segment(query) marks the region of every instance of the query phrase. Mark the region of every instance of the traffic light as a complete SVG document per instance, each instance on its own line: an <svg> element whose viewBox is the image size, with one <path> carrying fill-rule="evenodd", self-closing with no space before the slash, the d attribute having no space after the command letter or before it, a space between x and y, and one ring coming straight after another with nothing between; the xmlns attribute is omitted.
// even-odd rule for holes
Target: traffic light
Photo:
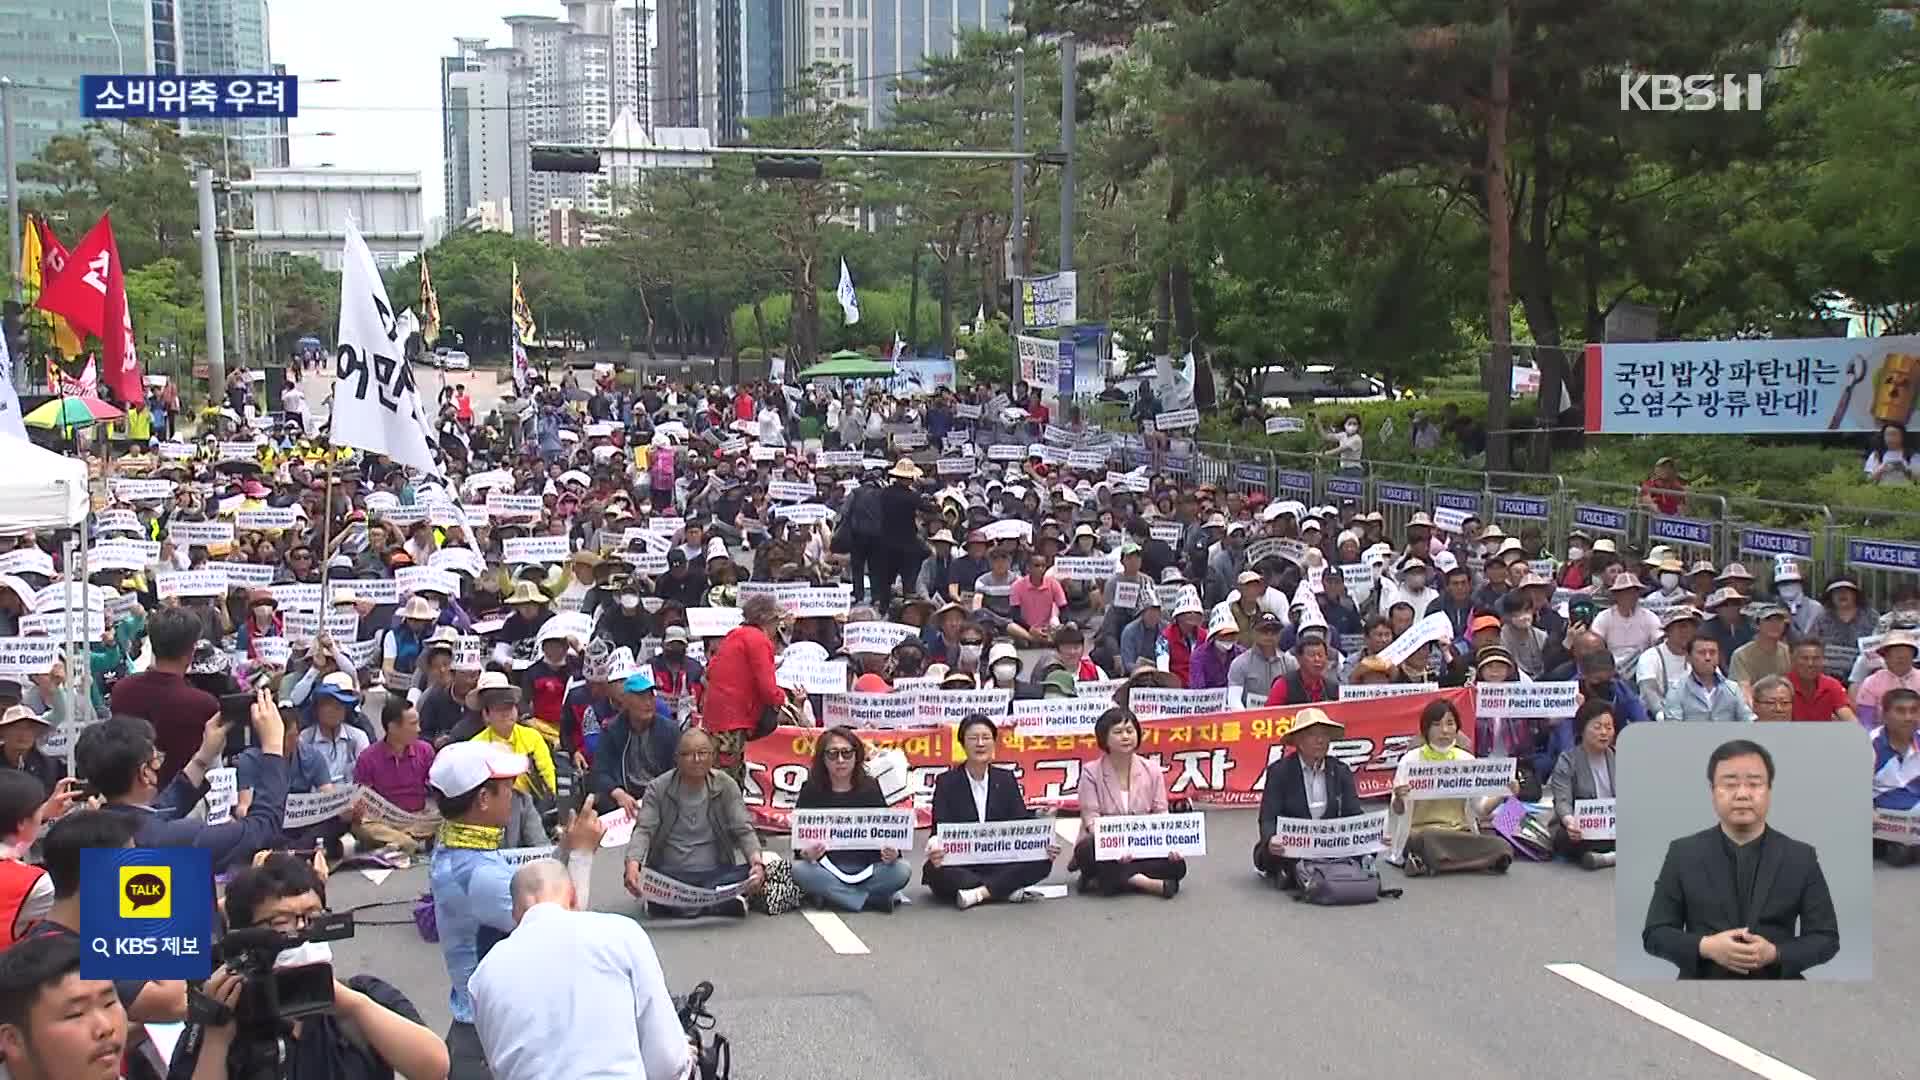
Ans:
<svg viewBox="0 0 1920 1080"><path fill-rule="evenodd" d="M817 180L823 177L823 164L821 158L809 156L775 156L757 156L754 161L754 170L757 177L764 179Z"/></svg>
<svg viewBox="0 0 1920 1080"><path fill-rule="evenodd" d="M559 173L597 173L602 170L600 149L593 147L553 145L533 145L530 150L532 170L536 172Z"/></svg>

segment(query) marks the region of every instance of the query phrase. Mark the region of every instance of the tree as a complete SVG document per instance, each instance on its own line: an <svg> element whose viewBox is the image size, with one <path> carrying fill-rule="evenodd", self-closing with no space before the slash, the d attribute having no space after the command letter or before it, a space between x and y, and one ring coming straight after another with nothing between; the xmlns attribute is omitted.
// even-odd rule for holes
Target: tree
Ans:
<svg viewBox="0 0 1920 1080"><path fill-rule="evenodd" d="M177 127L154 121L132 121L123 123L90 123L78 133L56 135L33 160L20 162L24 209L56 223L66 244L71 247L105 213L111 212L116 244L125 266L138 267L163 258L174 258L190 273L198 275L197 202L193 189L194 169L203 166L221 170L218 140L208 136L183 134Z"/></svg>

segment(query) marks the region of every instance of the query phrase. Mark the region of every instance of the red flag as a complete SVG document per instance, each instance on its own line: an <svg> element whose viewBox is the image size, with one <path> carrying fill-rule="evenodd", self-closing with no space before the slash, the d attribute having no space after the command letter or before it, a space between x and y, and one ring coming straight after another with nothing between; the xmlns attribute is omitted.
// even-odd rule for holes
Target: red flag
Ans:
<svg viewBox="0 0 1920 1080"><path fill-rule="evenodd" d="M64 270L70 253L58 240L49 222L37 216L33 219L39 234L41 255L40 262L41 283L50 282L58 277Z"/></svg>
<svg viewBox="0 0 1920 1080"><path fill-rule="evenodd" d="M125 290L123 272L108 215L104 216L66 258L64 271L44 282L36 307L64 316L78 331L101 338L103 366L101 381L123 402L141 401L144 391Z"/></svg>

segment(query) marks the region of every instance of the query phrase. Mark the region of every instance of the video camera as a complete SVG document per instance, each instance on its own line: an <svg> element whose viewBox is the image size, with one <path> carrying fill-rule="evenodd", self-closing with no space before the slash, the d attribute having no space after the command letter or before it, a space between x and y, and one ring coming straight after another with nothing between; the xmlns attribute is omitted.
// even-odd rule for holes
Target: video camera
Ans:
<svg viewBox="0 0 1920 1080"><path fill-rule="evenodd" d="M334 975L331 963L323 962L276 968L281 953L310 944L350 939L355 931L352 912L322 914L300 932L288 934L262 926L229 930L216 946L218 958L245 981L234 1011L240 1033L275 1033L284 1024L308 1016L329 1012L334 1008Z"/></svg>

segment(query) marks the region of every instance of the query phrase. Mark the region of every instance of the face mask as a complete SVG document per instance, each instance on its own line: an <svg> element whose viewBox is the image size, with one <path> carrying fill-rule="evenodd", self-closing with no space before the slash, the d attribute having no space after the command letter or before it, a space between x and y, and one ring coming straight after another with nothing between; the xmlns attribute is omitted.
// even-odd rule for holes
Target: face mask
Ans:
<svg viewBox="0 0 1920 1080"><path fill-rule="evenodd" d="M1578 561L1584 558L1587 553L1585 548L1576 545L1569 547L1568 552L1569 561Z"/></svg>
<svg viewBox="0 0 1920 1080"><path fill-rule="evenodd" d="M978 644L962 644L959 649L959 658L962 664L976 664L980 658L984 647Z"/></svg>
<svg viewBox="0 0 1920 1080"><path fill-rule="evenodd" d="M1777 592L1781 599L1791 602L1796 601L1803 596L1803 587L1797 583L1783 583L1777 586Z"/></svg>
<svg viewBox="0 0 1920 1080"><path fill-rule="evenodd" d="M1018 662L1003 661L993 665L992 672L996 681L1004 683L1012 682L1018 671Z"/></svg>
<svg viewBox="0 0 1920 1080"><path fill-rule="evenodd" d="M640 599L638 596L622 594L619 598L619 606L624 610L630 611L638 608L640 604Z"/></svg>
<svg viewBox="0 0 1920 1080"><path fill-rule="evenodd" d="M1223 652L1230 651L1234 643L1230 638L1216 638L1212 640L1215 648Z"/></svg>
<svg viewBox="0 0 1920 1080"><path fill-rule="evenodd" d="M275 959L274 968L279 970L325 964L331 965L332 957L329 942L310 942L294 948L282 950Z"/></svg>
<svg viewBox="0 0 1920 1080"><path fill-rule="evenodd" d="M1676 589L1679 585L1681 575L1669 572L1660 574L1658 579L1662 589L1670 591Z"/></svg>

